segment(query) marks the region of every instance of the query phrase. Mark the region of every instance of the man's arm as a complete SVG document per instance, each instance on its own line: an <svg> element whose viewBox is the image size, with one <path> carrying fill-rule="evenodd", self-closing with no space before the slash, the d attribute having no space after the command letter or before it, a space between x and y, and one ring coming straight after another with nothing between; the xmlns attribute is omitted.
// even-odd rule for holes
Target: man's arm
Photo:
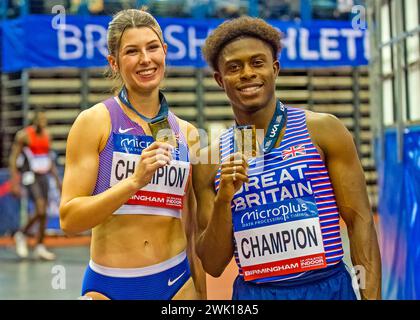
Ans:
<svg viewBox="0 0 420 320"><path fill-rule="evenodd" d="M340 214L347 226L350 243L350 254L354 266L361 266L366 270L365 288L361 288L361 299L381 299L381 263L376 231L367 192L364 174L351 134L337 118L331 115L310 113L315 121L308 121L308 127L315 141L324 153L326 163L336 199Z"/></svg>
<svg viewBox="0 0 420 320"><path fill-rule="evenodd" d="M24 130L19 130L16 134L14 142L12 146L11 153L9 159L9 167L11 178L11 192L17 196L20 196L20 179L19 172L17 168L17 161L19 154L21 154L24 147L27 142L27 136Z"/></svg>
<svg viewBox="0 0 420 320"><path fill-rule="evenodd" d="M56 159L55 155L51 152L49 154L51 161L51 166L50 173L53 177L56 183L56 185L60 192L61 192L62 187L62 183L61 178L60 178L58 173L58 169L56 165ZM51 144L52 141L50 133L46 129L46 133Z"/></svg>
<svg viewBox="0 0 420 320"><path fill-rule="evenodd" d="M231 157L230 162L222 165L219 189L217 195L214 189L214 179L219 165L203 164L198 164L193 167L193 180L194 190L197 198L199 235L197 245L197 251L206 272L215 277L219 277L231 260L233 255L233 235L232 226L231 203L233 197L236 191L241 187L244 182L248 182L247 173L247 163L241 154L236 154ZM206 148L201 159L211 159ZM235 162L232 161L235 156L238 160Z"/></svg>
<svg viewBox="0 0 420 320"><path fill-rule="evenodd" d="M189 183L187 193L186 192L185 204L182 213L182 222L183 222L187 240L187 252L195 287L198 295L200 299L207 300L206 275L201 262L197 254L196 244L198 235L197 216L197 205L191 179ZM191 163L195 163L198 155L200 144L200 138L197 130L194 126L183 120L179 119L180 127L186 137L189 148L189 154Z"/></svg>
<svg viewBox="0 0 420 320"><path fill-rule="evenodd" d="M206 275L201 262L197 254L196 244L198 234L197 221L197 208L196 201L193 189L191 185L188 189L186 197L186 202L183 211L183 221L186 235L187 239L187 252L190 263L192 275L197 293L201 300L207 300Z"/></svg>
<svg viewBox="0 0 420 320"><path fill-rule="evenodd" d="M60 191L61 192L62 187L62 183L58 173L58 169L54 161L53 159L50 172L56 182L57 187Z"/></svg>

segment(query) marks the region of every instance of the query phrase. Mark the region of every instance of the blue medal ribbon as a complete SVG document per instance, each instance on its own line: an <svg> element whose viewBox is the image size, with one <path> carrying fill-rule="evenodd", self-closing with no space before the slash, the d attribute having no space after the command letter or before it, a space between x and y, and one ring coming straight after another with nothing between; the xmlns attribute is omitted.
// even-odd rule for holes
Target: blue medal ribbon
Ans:
<svg viewBox="0 0 420 320"><path fill-rule="evenodd" d="M272 118L264 139L263 150L264 153L269 153L274 147L283 128L285 126L287 114L287 108L278 100L277 100L275 112Z"/></svg>
<svg viewBox="0 0 420 320"><path fill-rule="evenodd" d="M262 149L264 153L269 153L274 147L279 137L282 130L286 123L287 113L287 108L277 99L275 111L267 131L265 135L263 144ZM236 125L233 129L238 128L245 127L247 126L238 126ZM235 152L237 152L237 146L235 142L234 147ZM234 138L234 135L231 137Z"/></svg>
<svg viewBox="0 0 420 320"><path fill-rule="evenodd" d="M159 92L160 108L158 113L155 117L151 118L149 118L143 115L135 109L133 105L129 102L127 91L125 86L124 85L121 91L120 91L118 96L122 103L124 104L143 120L148 123L152 123L163 120L163 119L167 118L169 110L169 108L166 99L160 90Z"/></svg>

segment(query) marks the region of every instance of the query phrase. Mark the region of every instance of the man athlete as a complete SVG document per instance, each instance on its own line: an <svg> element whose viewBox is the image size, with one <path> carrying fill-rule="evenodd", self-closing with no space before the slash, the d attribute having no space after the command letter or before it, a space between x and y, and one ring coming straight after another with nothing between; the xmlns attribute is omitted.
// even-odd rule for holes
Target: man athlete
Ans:
<svg viewBox="0 0 420 320"><path fill-rule="evenodd" d="M29 198L32 200L35 206L35 213L29 220L25 226L14 234L17 255L21 258L27 258L29 254L26 237L33 225L38 221L37 244L34 250L34 257L45 260L55 260L56 256L53 252L48 251L44 244L45 233L45 229L47 221L48 193L49 186L48 175L52 174L56 182L59 189L61 190L61 182L54 162L50 153L50 138L47 128L47 118L43 109L39 108L35 111L33 124L17 132L9 160L9 166L11 174L12 188L12 193L20 198L21 194L21 184L27 189Z"/></svg>
<svg viewBox="0 0 420 320"><path fill-rule="evenodd" d="M220 276L234 255L238 268L238 273L233 290L233 299L303 299L356 300L351 278L342 260L344 254L341 240L339 220L341 215L348 230L353 265L365 268L366 284L361 290L361 299L381 299L381 264L376 232L367 194L364 175L351 134L335 116L285 106L275 95L275 82L279 72L280 33L261 19L243 17L222 23L206 40L202 53L214 72L214 78L229 98L237 126L251 125L267 134L261 144L259 156L248 159L240 152L235 152L235 128L228 129L215 144L202 151L201 159L211 159L211 155L220 151L222 164L202 164L194 166L193 177L198 206L198 218L201 234L197 243L197 251L206 271L216 277Z"/></svg>

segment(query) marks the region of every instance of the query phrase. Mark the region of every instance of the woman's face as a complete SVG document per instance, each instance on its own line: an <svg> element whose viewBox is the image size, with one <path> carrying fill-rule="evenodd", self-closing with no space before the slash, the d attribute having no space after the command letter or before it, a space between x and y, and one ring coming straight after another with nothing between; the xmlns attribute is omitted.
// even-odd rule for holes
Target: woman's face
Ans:
<svg viewBox="0 0 420 320"><path fill-rule="evenodd" d="M165 71L165 60L167 48L166 44L162 45L161 41L155 32L151 28L145 27L127 29L122 35L117 60L117 67L125 85L129 91L132 90L139 93L148 94L159 88L160 82L163 80Z"/></svg>

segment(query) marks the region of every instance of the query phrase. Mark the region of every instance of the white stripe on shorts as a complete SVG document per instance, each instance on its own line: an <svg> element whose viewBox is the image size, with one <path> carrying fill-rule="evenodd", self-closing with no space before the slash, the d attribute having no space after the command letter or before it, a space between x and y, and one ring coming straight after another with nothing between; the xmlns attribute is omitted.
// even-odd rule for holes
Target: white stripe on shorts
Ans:
<svg viewBox="0 0 420 320"><path fill-rule="evenodd" d="M89 261L89 265L92 270L102 275L112 277L129 278L146 276L156 274L167 270L181 263L186 257L186 251L184 250L179 254L167 260L160 263L145 267L139 268L117 268L102 266L97 264L92 260Z"/></svg>

